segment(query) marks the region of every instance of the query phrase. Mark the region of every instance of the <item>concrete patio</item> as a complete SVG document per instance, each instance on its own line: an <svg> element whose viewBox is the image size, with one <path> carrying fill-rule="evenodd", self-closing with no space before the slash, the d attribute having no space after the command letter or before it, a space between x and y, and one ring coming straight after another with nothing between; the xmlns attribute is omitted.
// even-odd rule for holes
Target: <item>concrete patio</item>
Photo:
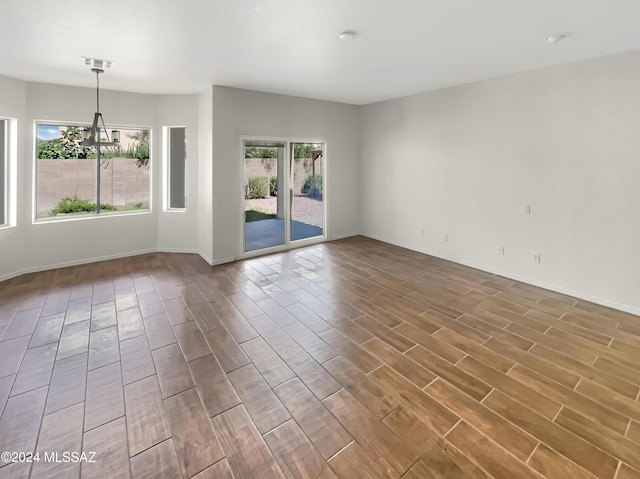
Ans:
<svg viewBox="0 0 640 479"><path fill-rule="evenodd" d="M254 221L245 223L245 252L249 252L276 246L285 244L285 227L284 220L278 219L266 219L268 220ZM291 221L291 241L293 241L315 237L322 236L323 230L321 227L297 221Z"/></svg>

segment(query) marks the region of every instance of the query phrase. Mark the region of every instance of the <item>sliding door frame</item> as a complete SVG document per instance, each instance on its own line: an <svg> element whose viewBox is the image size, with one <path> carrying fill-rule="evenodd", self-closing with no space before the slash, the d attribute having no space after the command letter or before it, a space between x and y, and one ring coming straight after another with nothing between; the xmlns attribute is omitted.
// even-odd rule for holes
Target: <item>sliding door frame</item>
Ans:
<svg viewBox="0 0 640 479"><path fill-rule="evenodd" d="M290 250L291 249L325 242L329 237L327 223L327 188L328 184L326 172L328 167L327 156L327 143L325 139L266 136L262 135L241 135L238 143L239 151L237 156L240 158L238 172L240 194L238 198L237 218L239 222L236 259L243 259ZM285 213L285 241L283 245L245 252L245 195L244 184L245 168L244 147L245 141L264 141L283 142L285 146L284 159L284 165L285 179L284 183L286 194L284 203ZM292 153L292 147L293 143L314 143L323 145L323 157L321 174L323 178L323 216L322 235L315 237L293 241L290 241L291 212L294 175Z"/></svg>

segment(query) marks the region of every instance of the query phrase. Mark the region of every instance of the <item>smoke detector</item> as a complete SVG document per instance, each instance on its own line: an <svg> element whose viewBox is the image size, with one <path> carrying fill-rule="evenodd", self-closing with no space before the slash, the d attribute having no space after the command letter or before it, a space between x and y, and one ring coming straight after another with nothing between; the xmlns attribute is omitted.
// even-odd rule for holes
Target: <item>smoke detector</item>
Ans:
<svg viewBox="0 0 640 479"><path fill-rule="evenodd" d="M565 33L560 33L558 34L552 35L548 37L547 38L547 42L552 45L556 44L564 39L569 35Z"/></svg>
<svg viewBox="0 0 640 479"><path fill-rule="evenodd" d="M339 33L339 38L344 41L347 40L352 40L356 38L357 34L355 31L348 30L350 31L344 31Z"/></svg>
<svg viewBox="0 0 640 479"><path fill-rule="evenodd" d="M98 70L102 72L106 69L110 68L114 62L109 60L98 59L89 57L84 57L83 55L82 60L83 64L89 66L92 71Z"/></svg>

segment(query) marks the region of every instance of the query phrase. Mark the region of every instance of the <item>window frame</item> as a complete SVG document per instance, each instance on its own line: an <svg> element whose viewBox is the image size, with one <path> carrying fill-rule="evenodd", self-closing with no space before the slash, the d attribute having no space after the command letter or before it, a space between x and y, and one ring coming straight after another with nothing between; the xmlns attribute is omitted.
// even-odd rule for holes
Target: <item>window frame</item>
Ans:
<svg viewBox="0 0 640 479"><path fill-rule="evenodd" d="M4 144L2 144L4 160L2 167L3 173L3 179L0 193L3 197L3 221L0 225L0 230L10 228L17 226L17 142L17 129L18 123L16 118L0 116L0 119L3 123L2 129L4 130Z"/></svg>
<svg viewBox="0 0 640 479"><path fill-rule="evenodd" d="M152 214L153 210L153 184L154 166L153 127L149 126L122 124L106 124L104 128L108 131L115 129L122 131L129 130L149 130L149 195L148 208L136 210L122 211L101 211L98 215L94 212L65 216L50 216L38 217L39 172L38 163L38 125L53 125L58 126L88 128L91 127L91 123L86 122L34 119L33 154L33 192L32 203L33 207L32 216L32 224L40 224L72 221L89 220L104 217L110 218L124 216Z"/></svg>
<svg viewBox="0 0 640 479"><path fill-rule="evenodd" d="M186 125L163 126L163 211L170 212L183 213L187 211L188 194L187 187L187 161L188 157L187 150L187 129ZM184 207L171 207L171 200L171 130L176 128L184 129L185 146L184 151L185 155L184 162Z"/></svg>

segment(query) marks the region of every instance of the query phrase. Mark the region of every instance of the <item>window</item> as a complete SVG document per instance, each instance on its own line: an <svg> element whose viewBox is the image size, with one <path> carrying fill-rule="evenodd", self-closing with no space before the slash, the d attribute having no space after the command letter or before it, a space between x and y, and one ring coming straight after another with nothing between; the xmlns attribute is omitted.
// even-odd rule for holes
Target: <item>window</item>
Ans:
<svg viewBox="0 0 640 479"><path fill-rule="evenodd" d="M37 162L36 219L53 217L60 218L96 214L97 178L96 152L94 147L81 145L83 125L39 122L37 126ZM120 144L116 147L101 147L100 182L100 206L101 214L107 214L149 210L150 201L150 129L118 127L120 131Z"/></svg>
<svg viewBox="0 0 640 479"><path fill-rule="evenodd" d="M16 222L17 188L16 180L17 160L17 119L0 118L0 227L15 226Z"/></svg>
<svg viewBox="0 0 640 479"><path fill-rule="evenodd" d="M165 132L167 157L165 162L166 166L165 175L167 179L166 191L167 199L165 205L165 209L186 209L186 176L185 172L186 164L186 127L166 127Z"/></svg>
<svg viewBox="0 0 640 479"><path fill-rule="evenodd" d="M7 221L7 162L8 151L7 146L7 120L1 119L0 117L0 226L6 225Z"/></svg>

